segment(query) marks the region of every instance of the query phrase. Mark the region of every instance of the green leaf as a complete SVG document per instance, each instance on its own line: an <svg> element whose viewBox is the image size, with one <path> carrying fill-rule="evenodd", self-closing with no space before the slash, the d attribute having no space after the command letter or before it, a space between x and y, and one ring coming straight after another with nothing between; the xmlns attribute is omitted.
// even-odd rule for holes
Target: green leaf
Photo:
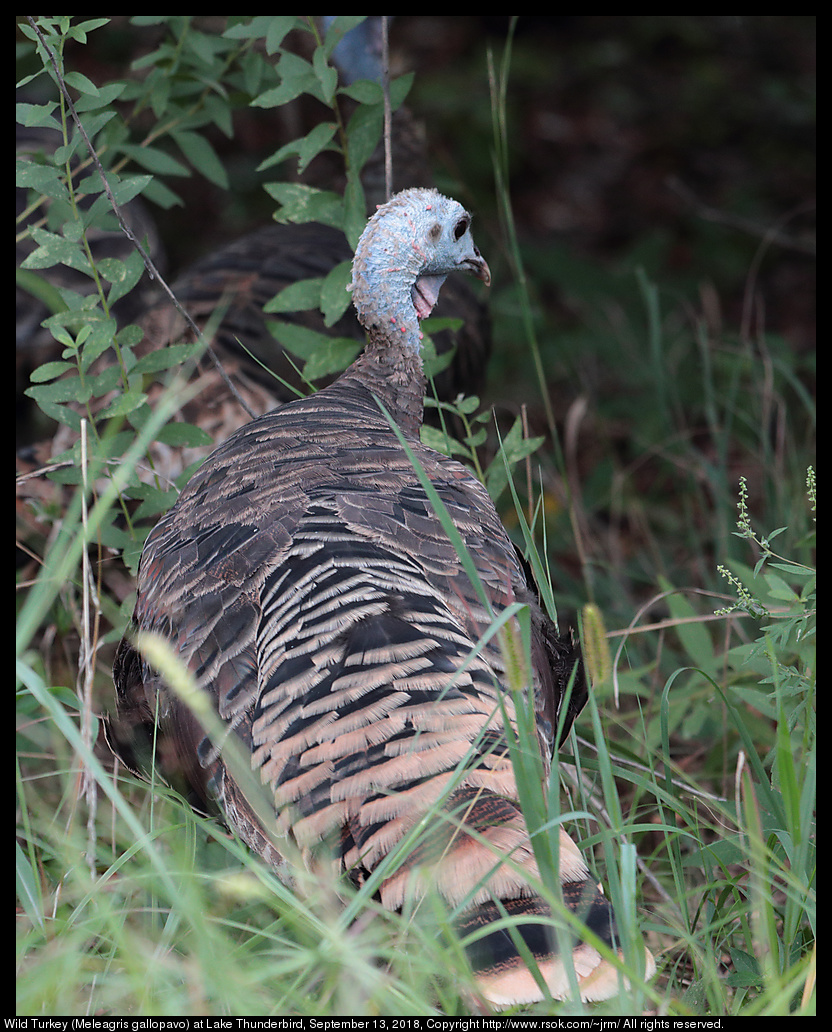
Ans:
<svg viewBox="0 0 832 1032"><path fill-rule="evenodd" d="M296 356L305 360L310 359L318 348L324 347L331 338L327 335L298 324L277 320L270 323L271 333L282 346Z"/></svg>
<svg viewBox="0 0 832 1032"><path fill-rule="evenodd" d="M93 317L97 318L101 315L91 316L97 307L97 296L92 294L84 295L66 288L60 288L60 295L63 302L62 310L47 318L42 324L51 330L54 326L65 326L77 331Z"/></svg>
<svg viewBox="0 0 832 1032"><path fill-rule="evenodd" d="M763 985L764 979L757 958L736 947L729 947L728 951L732 961L734 969L726 978L726 984L733 987L745 987Z"/></svg>
<svg viewBox="0 0 832 1032"><path fill-rule="evenodd" d="M90 316L79 328L75 341L69 341L68 344L69 353L65 350L63 357L67 358L76 351L81 348L92 332L92 328L91 321L94 316Z"/></svg>
<svg viewBox="0 0 832 1032"><path fill-rule="evenodd" d="M77 350L77 344L65 326L57 322L53 322L46 319L42 325L49 329L54 339L59 343L63 344L69 351L64 351L64 356L68 356L72 350Z"/></svg>
<svg viewBox="0 0 832 1032"><path fill-rule="evenodd" d="M153 178L152 175L134 175L125 178L114 184L111 183L111 188L116 201L120 206L128 203L144 191Z"/></svg>
<svg viewBox="0 0 832 1032"><path fill-rule="evenodd" d="M109 307L130 292L140 280L145 268L141 254L133 250L126 259L121 263L123 271L121 278L116 281L112 280L112 287L108 295L107 302Z"/></svg>
<svg viewBox="0 0 832 1032"><path fill-rule="evenodd" d="M390 88L391 107L393 111L397 110L405 100L410 90L415 79L415 72L410 72L391 81Z"/></svg>
<svg viewBox="0 0 832 1032"><path fill-rule="evenodd" d="M20 188L30 188L40 193L57 200L68 202L69 194L64 180L59 170L50 165L42 165L28 160L18 159L16 163L16 186Z"/></svg>
<svg viewBox="0 0 832 1032"><path fill-rule="evenodd" d="M475 395L462 398L455 406L462 414L471 415L479 407L480 401L479 397ZM483 415L485 419L489 418L488 413L484 413Z"/></svg>
<svg viewBox="0 0 832 1032"><path fill-rule="evenodd" d="M42 930L44 929L44 925L40 887L40 878L33 868L18 842L15 843L16 892L25 913L33 926Z"/></svg>
<svg viewBox="0 0 832 1032"><path fill-rule="evenodd" d="M310 162L322 151L328 147L337 130L337 124L330 122L323 122L314 127L305 137L292 141L281 148L257 167L259 172L280 163L292 154L298 154L298 172L302 173Z"/></svg>
<svg viewBox="0 0 832 1032"><path fill-rule="evenodd" d="M210 181L224 190L228 190L229 185L226 171L212 146L206 137L194 132L180 130L172 132L173 138L191 165L200 172Z"/></svg>
<svg viewBox="0 0 832 1032"><path fill-rule="evenodd" d="M84 344L81 363L83 373L88 370L95 359L112 347L117 328L116 320L111 317L99 319L88 325L90 332Z"/></svg>
<svg viewBox="0 0 832 1032"><path fill-rule="evenodd" d="M674 628L692 664L708 673L713 673L716 664L713 645L710 635L704 623L691 620L699 615L689 601L679 592L671 590L672 586L666 579L659 578L663 590L670 591L665 600L673 618L679 621Z"/></svg>
<svg viewBox="0 0 832 1032"><path fill-rule="evenodd" d="M125 82L113 82L99 88L96 95L86 95L79 98L75 103L76 111L80 114L91 111L113 104L124 91L126 86ZM109 114L113 116L117 113L113 111ZM85 128L87 128L86 121L84 121Z"/></svg>
<svg viewBox="0 0 832 1032"><path fill-rule="evenodd" d="M434 378L441 372L449 367L453 362L456 352L455 346L440 354L436 350L431 334L433 330L432 326L427 328L424 321L422 327L423 338L422 343L422 356L425 375L428 380ZM438 323L446 320L437 320Z"/></svg>
<svg viewBox="0 0 832 1032"><path fill-rule="evenodd" d="M159 179L154 178L148 185L144 192L144 197L164 210L166 210L174 206L183 206L182 198Z"/></svg>
<svg viewBox="0 0 832 1032"><path fill-rule="evenodd" d="M716 863L725 866L747 862L747 854L736 836L729 836L697 849L693 849L685 853L682 861L685 867L711 867Z"/></svg>
<svg viewBox="0 0 832 1032"><path fill-rule="evenodd" d="M97 97L99 92L94 83L81 73L76 71L66 72L65 79L66 84L76 89L82 94Z"/></svg>
<svg viewBox="0 0 832 1032"><path fill-rule="evenodd" d="M221 74L223 68L216 62L219 56L228 49L228 44L220 37L206 34L191 27L185 38L185 51L189 57L194 58L194 65L206 66L200 69L200 74L206 74L205 68Z"/></svg>
<svg viewBox="0 0 832 1032"><path fill-rule="evenodd" d="M272 333L280 344L291 353L305 360L303 372L305 377L312 381L340 372L355 358L362 346L358 341L346 338L336 338L292 323L274 322L270 328Z"/></svg>
<svg viewBox="0 0 832 1032"><path fill-rule="evenodd" d="M21 89L39 77L44 72L44 68L30 75L25 76L16 83L16 88Z"/></svg>
<svg viewBox="0 0 832 1032"><path fill-rule="evenodd" d="M278 313L305 311L319 308L321 301L321 286L323 282L323 278L308 278L294 283L283 289L262 308L265 313Z"/></svg>
<svg viewBox="0 0 832 1032"><path fill-rule="evenodd" d="M325 103L322 89L312 66L308 62L294 54L283 51L277 68L280 84L275 88L270 89L259 95L252 102L252 106L269 108L280 106L306 93L310 94Z"/></svg>
<svg viewBox="0 0 832 1032"><path fill-rule="evenodd" d="M364 105L375 105L383 103L383 91L380 84L366 79L362 79L343 87L338 90L339 94L347 96L358 103Z"/></svg>
<svg viewBox="0 0 832 1032"><path fill-rule="evenodd" d="M121 231L110 201L106 194L101 192L95 201L83 214L84 228L91 228L94 232L98 230L117 233Z"/></svg>
<svg viewBox="0 0 832 1032"><path fill-rule="evenodd" d="M163 75L157 76L150 75L151 85L150 94L149 98L151 107L157 120L161 120L164 116L170 105L170 97L172 86L171 78ZM137 61L133 66L136 67L141 63Z"/></svg>
<svg viewBox="0 0 832 1032"><path fill-rule="evenodd" d="M16 284L19 289L38 299L54 314L65 310L66 306L58 289L43 276L29 270L16 268Z"/></svg>
<svg viewBox="0 0 832 1032"><path fill-rule="evenodd" d="M77 465L73 467L66 467L59 469L53 470L48 473L48 479L60 484L69 485L79 485L82 481L83 477L81 469ZM79 420L78 430L80 431L80 422Z"/></svg>
<svg viewBox="0 0 832 1032"><path fill-rule="evenodd" d="M82 220L78 219L65 223L61 227L61 234L67 240L77 243L82 239L84 231L84 225Z"/></svg>
<svg viewBox="0 0 832 1032"><path fill-rule="evenodd" d="M498 499L508 483L508 473L506 467L506 462L510 469L520 461L536 450L543 443L544 437L523 438L522 420L518 416L509 432L502 440L500 451L488 467L485 474L486 486L492 499Z"/></svg>
<svg viewBox="0 0 832 1032"><path fill-rule="evenodd" d="M174 447L202 447L211 445L213 441L211 435L201 428L188 423L174 421L163 427L156 436L156 440Z"/></svg>
<svg viewBox="0 0 832 1032"><path fill-rule="evenodd" d="M316 49L313 55L313 68L321 88L323 99L327 105L331 105L338 82L338 74L335 68L328 63L326 48L322 46Z"/></svg>
<svg viewBox="0 0 832 1032"><path fill-rule="evenodd" d="M356 109L349 121L347 128L349 163L350 170L356 173L360 173L366 163L373 154L378 145L381 138L383 126L383 108L379 105L362 105Z"/></svg>
<svg viewBox="0 0 832 1032"><path fill-rule="evenodd" d="M195 354L200 348L199 343L172 345L150 352L138 360L130 370L131 375L136 374L149 374L173 368L180 365Z"/></svg>
<svg viewBox="0 0 832 1032"><path fill-rule="evenodd" d="M366 16L338 16L333 19L326 32L324 43L324 49L328 59L330 58L335 48L344 36L351 31L356 28L366 20Z"/></svg>
<svg viewBox="0 0 832 1032"><path fill-rule="evenodd" d="M52 361L44 363L33 371L30 375L31 383L43 383L54 379L71 369L75 368L74 363L63 361Z"/></svg>
<svg viewBox="0 0 832 1032"><path fill-rule="evenodd" d="M113 364L106 367L100 372L91 376L87 376L85 382L86 386L92 395L96 397L102 397L120 386L121 382L121 371L118 365Z"/></svg>
<svg viewBox="0 0 832 1032"><path fill-rule="evenodd" d="M67 402L73 402L81 404L89 398L89 391L83 388L78 377L68 377L48 384L34 386L26 389L24 393L35 400L39 407L48 415L57 421L80 432L80 417L74 409L68 407Z"/></svg>
<svg viewBox="0 0 832 1032"><path fill-rule="evenodd" d="M790 563L785 563L773 562L769 564L772 568L781 570L793 577L802 577L807 578L816 576L816 570Z"/></svg>
<svg viewBox="0 0 832 1032"><path fill-rule="evenodd" d="M344 214L343 228L351 249L355 250L359 239L366 225L366 203L362 184L358 173L354 168L348 173L343 202Z"/></svg>
<svg viewBox="0 0 832 1032"><path fill-rule="evenodd" d="M38 246L20 265L25 269L37 269L48 268L58 264L64 264L91 275L91 268L86 257L78 244L41 228L33 227L31 232Z"/></svg>
<svg viewBox="0 0 832 1032"><path fill-rule="evenodd" d="M456 454L467 455L467 449L444 432L428 424L423 424L420 431L420 438L423 444L442 454L452 456Z"/></svg>
<svg viewBox="0 0 832 1032"><path fill-rule="evenodd" d="M68 30L67 35L81 43L87 43L87 33L91 32L110 23L110 18L98 18L94 19L88 19L75 25L70 26Z"/></svg>
<svg viewBox="0 0 832 1032"><path fill-rule="evenodd" d="M344 261L331 270L324 280L320 292L320 304L324 317L325 325L332 326L339 320L351 303L351 295L346 288L351 281L352 267L351 261Z"/></svg>
<svg viewBox="0 0 832 1032"><path fill-rule="evenodd" d="M161 515L168 511L175 503L179 495L179 491L174 487L165 492L160 492L158 498L148 500L140 504L137 509L133 519L140 520Z"/></svg>
<svg viewBox="0 0 832 1032"><path fill-rule="evenodd" d="M96 261L96 268L100 276L109 283L119 282L124 278L125 272L124 262L120 259L112 258L101 258Z"/></svg>
<svg viewBox="0 0 832 1032"><path fill-rule="evenodd" d="M252 97L262 90L262 86L267 67L258 54L249 51L240 58L239 62L242 69L244 89L247 94Z"/></svg>
<svg viewBox="0 0 832 1032"><path fill-rule="evenodd" d="M269 25L266 34L266 50L267 54L272 54L278 52L285 36L294 28L300 28L304 27L302 21L296 16L271 16Z"/></svg>
<svg viewBox="0 0 832 1032"><path fill-rule="evenodd" d="M22 125L29 127L41 127L63 131L60 121L51 115L57 106L57 102L51 102L46 104L16 103L16 120Z"/></svg>
<svg viewBox="0 0 832 1032"><path fill-rule="evenodd" d="M275 214L275 219L280 222L303 223L313 221L340 228L343 217L343 205L341 197L336 193L307 186L303 184L278 182L263 184L266 191L282 206Z"/></svg>
<svg viewBox="0 0 832 1032"><path fill-rule="evenodd" d="M133 412L146 404L147 400L146 395L142 391L131 388L120 395L100 413L98 418L101 420L111 418L117 416L123 416Z"/></svg>
<svg viewBox="0 0 832 1032"><path fill-rule="evenodd" d="M267 55L278 52L285 36L294 29L304 27L302 19L297 16L256 16L248 22L239 22L227 28L223 34L226 39L265 39Z"/></svg>
<svg viewBox="0 0 832 1032"><path fill-rule="evenodd" d="M122 149L124 153L142 167L147 169L151 172L163 175L190 176L190 170L185 166L165 152L156 147L146 146L138 146L130 144L123 144Z"/></svg>
<svg viewBox="0 0 832 1032"><path fill-rule="evenodd" d="M769 588L769 593L772 598L778 599L793 604L800 601L799 597L789 585L779 575L772 572L766 572L763 577Z"/></svg>
<svg viewBox="0 0 832 1032"><path fill-rule="evenodd" d="M117 333L117 339L122 349L130 349L134 347L143 340L145 335L142 328L134 324L129 324Z"/></svg>
<svg viewBox="0 0 832 1032"><path fill-rule="evenodd" d="M326 342L305 364L303 370L304 377L313 382L340 373L350 365L360 352L362 345L353 339L345 338L332 338L328 336L324 338Z"/></svg>
<svg viewBox="0 0 832 1032"><path fill-rule="evenodd" d="M229 140L234 136L232 112L233 108L226 96L209 95L205 98L204 107L205 114L210 122L218 127Z"/></svg>

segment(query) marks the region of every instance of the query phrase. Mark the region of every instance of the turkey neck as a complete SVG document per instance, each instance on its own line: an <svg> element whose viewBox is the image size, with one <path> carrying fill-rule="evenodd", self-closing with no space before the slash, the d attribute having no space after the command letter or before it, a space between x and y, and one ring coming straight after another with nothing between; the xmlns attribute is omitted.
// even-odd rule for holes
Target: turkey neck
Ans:
<svg viewBox="0 0 832 1032"><path fill-rule="evenodd" d="M342 378L357 382L379 398L402 429L417 435L422 422L426 382L421 355L421 332L414 300L414 291L422 271L420 250L413 245L412 224L407 208L402 204L403 216L395 209L387 213L384 220L372 219L363 234L353 263L353 300L359 321L367 332L367 344L364 352ZM443 277L436 277L435 289L437 293Z"/></svg>
<svg viewBox="0 0 832 1032"><path fill-rule="evenodd" d="M394 337L388 339L382 335L380 330L370 331L366 350L337 381L337 386L367 390L381 402L403 431L418 437L423 418L426 383L421 354Z"/></svg>

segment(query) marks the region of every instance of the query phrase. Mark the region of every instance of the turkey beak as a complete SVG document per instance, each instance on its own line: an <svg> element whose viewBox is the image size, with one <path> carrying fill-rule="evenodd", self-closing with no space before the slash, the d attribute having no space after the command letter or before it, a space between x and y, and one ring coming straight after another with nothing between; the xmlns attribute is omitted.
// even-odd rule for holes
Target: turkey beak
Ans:
<svg viewBox="0 0 832 1032"><path fill-rule="evenodd" d="M474 273L479 279L483 281L486 286L490 286L491 282L491 276L490 269L487 262L480 256L478 266L475 268Z"/></svg>
<svg viewBox="0 0 832 1032"><path fill-rule="evenodd" d="M491 285L491 275L489 266L476 247L473 247L473 254L465 258L461 264L461 268L469 272L485 283L486 287Z"/></svg>

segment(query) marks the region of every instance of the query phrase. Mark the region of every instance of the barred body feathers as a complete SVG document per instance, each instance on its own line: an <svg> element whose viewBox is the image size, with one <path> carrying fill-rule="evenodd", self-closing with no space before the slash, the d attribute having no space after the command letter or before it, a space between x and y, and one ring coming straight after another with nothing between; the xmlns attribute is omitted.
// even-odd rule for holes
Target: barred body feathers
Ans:
<svg viewBox="0 0 832 1032"><path fill-rule="evenodd" d="M409 895L434 889L462 913L458 929L471 939L470 958L485 997L498 1006L542 997L508 932L491 927L507 913L518 918L520 931L555 997L568 995L569 984L548 908L531 887L540 876L520 806L503 721L516 722L506 662L496 635L481 643L494 617L517 601L530 607L533 663L528 688L534 700L545 767L570 677L573 681L566 731L587 697L579 655L569 639L560 639L529 585L518 557L483 486L461 465L419 443L425 382L419 350L419 319L431 309L446 274L465 270L488 283L491 275L471 236L470 217L458 203L427 189L399 193L370 220L353 259L353 300L369 338L364 354L330 387L249 422L215 450L148 538L140 568L135 624L167 637L250 755L252 769L267 790L275 824L269 829L233 777L221 752L126 638L119 648L115 671L121 717L114 720L113 737L159 712L158 735L175 742L186 778L199 796L216 798L229 824L271 864L280 866L272 832L292 839L310 861L325 846L348 877L363 881L424 816L431 814L430 828L401 866L380 884L381 901L399 909ZM559 872L566 901L607 944L615 941L614 915L571 839L561 831ZM388 411L435 489L472 559L485 597L474 587L380 403ZM617 992L618 972L591 947L578 942L573 956L582 996L591 1001Z"/></svg>

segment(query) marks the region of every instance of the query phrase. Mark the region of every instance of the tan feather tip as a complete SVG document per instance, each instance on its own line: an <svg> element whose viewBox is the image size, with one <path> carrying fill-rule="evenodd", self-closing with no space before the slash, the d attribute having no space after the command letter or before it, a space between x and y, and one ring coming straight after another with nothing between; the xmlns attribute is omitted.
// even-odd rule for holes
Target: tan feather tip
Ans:
<svg viewBox="0 0 832 1032"><path fill-rule="evenodd" d="M516 1005L541 1001L544 997L537 982L531 972L517 957L517 964L507 969L478 974L478 982L485 998L491 1006L498 1009ZM591 1003L613 998L623 988L630 989L630 979L621 978L617 968L605 960L591 947L583 943L572 953L582 1002ZM569 978L562 961L556 957L538 960L539 970L554 1000L568 1000L570 993ZM645 965L644 982L650 981L656 971L655 958L645 947Z"/></svg>

